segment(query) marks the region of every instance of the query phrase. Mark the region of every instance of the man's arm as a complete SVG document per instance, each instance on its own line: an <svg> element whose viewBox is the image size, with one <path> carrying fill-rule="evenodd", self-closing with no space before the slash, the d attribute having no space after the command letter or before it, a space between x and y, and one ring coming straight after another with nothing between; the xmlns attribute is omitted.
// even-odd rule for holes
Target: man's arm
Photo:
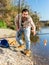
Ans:
<svg viewBox="0 0 49 65"><path fill-rule="evenodd" d="M18 26L18 14L15 18L14 23L15 21L15 29L18 30L19 29Z"/></svg>
<svg viewBox="0 0 49 65"><path fill-rule="evenodd" d="M31 17L30 16L30 21L32 29L31 31L32 31L35 36L36 32L36 27Z"/></svg>

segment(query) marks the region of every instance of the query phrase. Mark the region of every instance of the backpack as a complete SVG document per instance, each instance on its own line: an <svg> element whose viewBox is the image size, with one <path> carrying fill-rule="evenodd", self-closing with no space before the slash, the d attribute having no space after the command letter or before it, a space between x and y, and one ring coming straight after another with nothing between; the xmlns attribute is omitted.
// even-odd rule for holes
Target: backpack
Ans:
<svg viewBox="0 0 49 65"><path fill-rule="evenodd" d="M6 39L2 39L1 41L0 39L0 47L8 48L9 46L9 44L7 40Z"/></svg>

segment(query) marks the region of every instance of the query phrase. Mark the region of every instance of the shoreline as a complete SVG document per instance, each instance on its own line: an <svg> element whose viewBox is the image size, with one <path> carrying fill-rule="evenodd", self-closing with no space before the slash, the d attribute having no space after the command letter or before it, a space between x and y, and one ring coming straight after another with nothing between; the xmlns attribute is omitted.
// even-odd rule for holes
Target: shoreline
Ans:
<svg viewBox="0 0 49 65"><path fill-rule="evenodd" d="M20 52L22 51L19 51L15 50L14 46L17 47L18 45L18 44L15 38L4 38L7 39L11 48L12 49L6 48L4 48L0 47L0 65L33 65L33 60L30 59L32 58L30 58L25 55ZM0 39L2 37L3 38L8 35L11 36L12 36L16 35L16 31L14 31L10 29L0 29ZM10 42L14 41L13 42L13 43ZM10 43L11 43L11 44L10 45Z"/></svg>

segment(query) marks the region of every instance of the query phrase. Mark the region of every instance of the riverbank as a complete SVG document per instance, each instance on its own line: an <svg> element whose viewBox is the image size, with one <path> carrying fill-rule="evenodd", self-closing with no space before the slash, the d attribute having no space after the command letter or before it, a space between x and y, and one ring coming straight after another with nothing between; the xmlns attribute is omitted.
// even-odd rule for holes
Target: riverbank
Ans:
<svg viewBox="0 0 49 65"><path fill-rule="evenodd" d="M0 47L0 65L33 65L33 60L30 57L27 57L27 56L21 53L21 51L16 51L16 50L14 50L15 48L14 48L14 45L16 48L18 45L17 41L15 40L15 37L13 39L12 36L15 36L16 35L16 31L14 31L10 29L0 29L0 39L3 38L7 39L10 45L10 48L2 48ZM8 38L10 36L11 38ZM11 43L13 41L13 43ZM11 43L11 44L10 43ZM16 44L15 43L16 43Z"/></svg>

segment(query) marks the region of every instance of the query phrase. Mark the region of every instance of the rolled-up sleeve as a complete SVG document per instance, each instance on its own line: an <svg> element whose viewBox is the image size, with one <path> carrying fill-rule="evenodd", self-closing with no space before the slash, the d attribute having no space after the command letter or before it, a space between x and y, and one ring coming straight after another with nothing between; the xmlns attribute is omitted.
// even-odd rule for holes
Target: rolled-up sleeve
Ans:
<svg viewBox="0 0 49 65"><path fill-rule="evenodd" d="M30 18L31 27L32 27L34 31L36 31L36 27L31 17Z"/></svg>
<svg viewBox="0 0 49 65"><path fill-rule="evenodd" d="M18 15L17 15L14 20L15 25L17 25L18 19Z"/></svg>

